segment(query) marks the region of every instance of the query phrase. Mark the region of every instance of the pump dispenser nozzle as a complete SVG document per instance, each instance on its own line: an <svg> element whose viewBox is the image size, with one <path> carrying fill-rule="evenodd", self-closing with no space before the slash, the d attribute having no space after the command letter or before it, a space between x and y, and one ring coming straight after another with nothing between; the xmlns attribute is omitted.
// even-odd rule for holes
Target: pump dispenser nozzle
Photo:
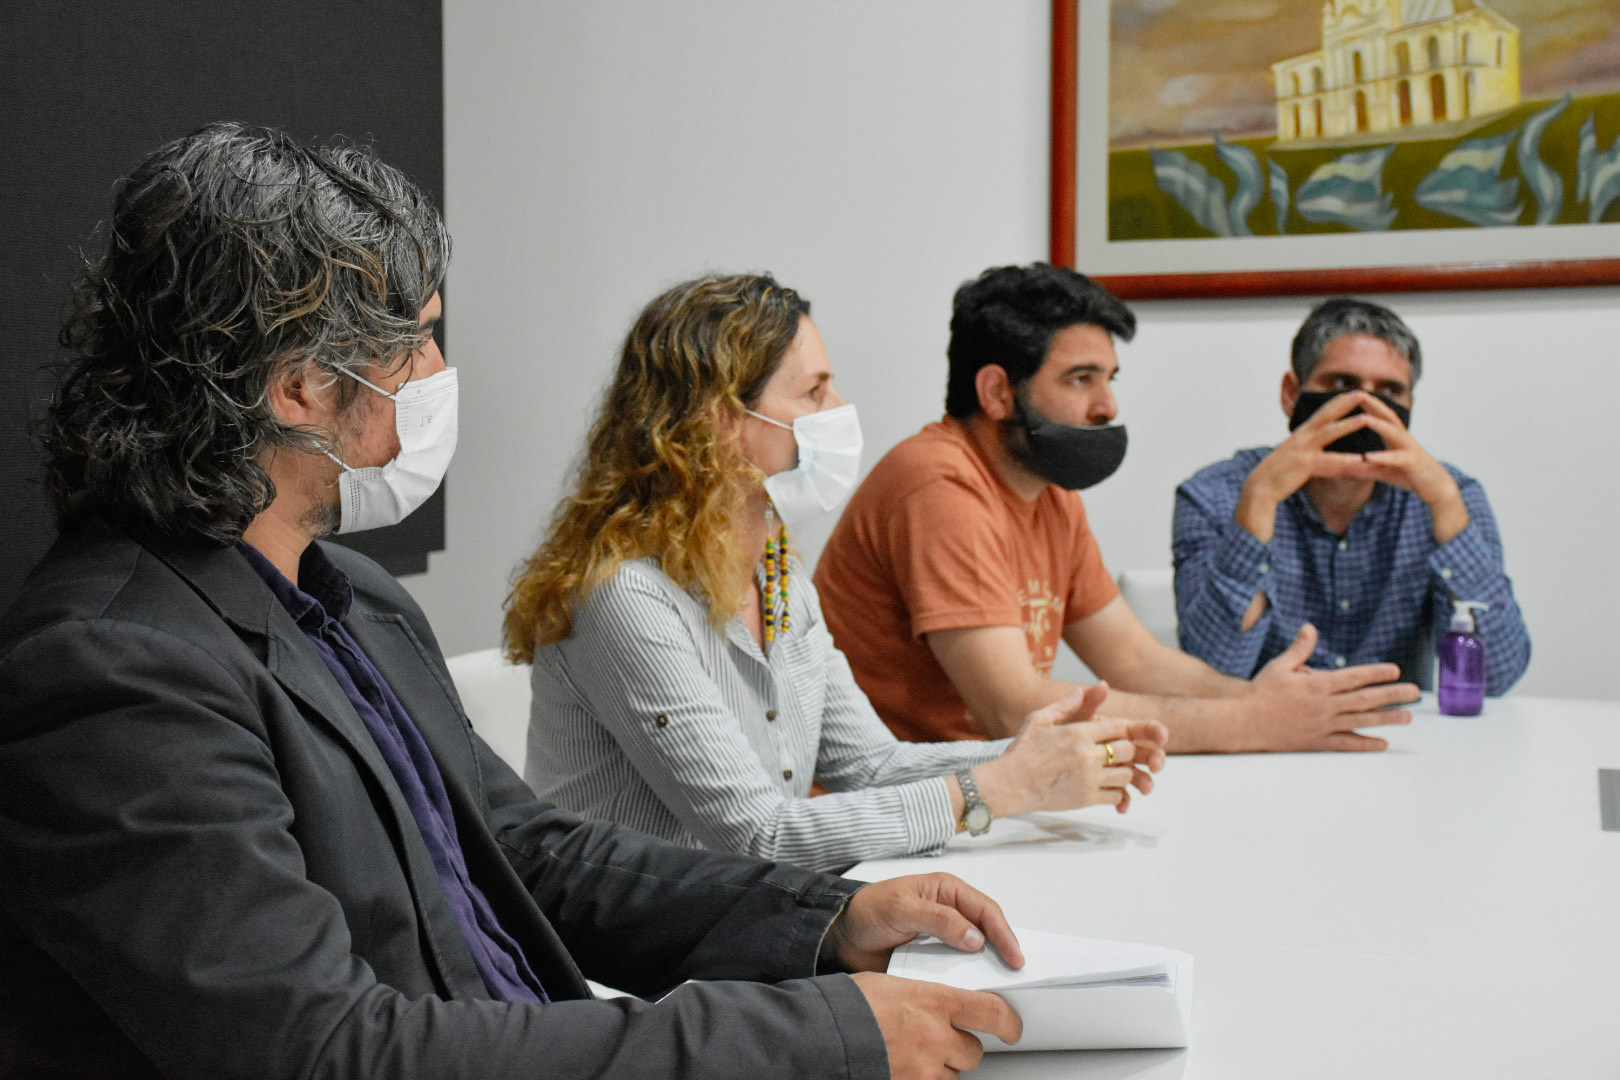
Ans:
<svg viewBox="0 0 1620 1080"><path fill-rule="evenodd" d="M1451 632L1460 633L1478 633L1477 618L1474 613L1478 611L1488 610L1489 604L1477 601L1459 600L1451 600L1454 609L1449 628Z"/></svg>

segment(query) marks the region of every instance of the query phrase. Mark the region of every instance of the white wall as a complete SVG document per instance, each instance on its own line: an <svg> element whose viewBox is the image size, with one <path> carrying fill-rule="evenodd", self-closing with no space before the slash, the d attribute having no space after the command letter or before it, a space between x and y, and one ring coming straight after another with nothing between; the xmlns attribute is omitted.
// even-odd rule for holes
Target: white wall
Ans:
<svg viewBox="0 0 1620 1080"><path fill-rule="evenodd" d="M447 212L457 247L447 294L451 358L463 371L463 441L451 476L448 549L410 582L451 652L495 644L508 573L532 545L561 490L623 331L639 307L669 283L709 270L768 269L812 298L843 392L860 406L872 458L941 412L950 293L985 266L1045 257L1048 0L707 0L677 4L630 0L535 4L504 0L445 0ZM1511 570L1537 642L1525 693L1620 697L1620 635L1606 615L1620 605L1620 584L1607 568L1620 522L1607 472L1620 372L1604 353L1620 335L1620 289L1385 297L1412 322L1429 359L1413 425L1435 452L1485 480L1505 533ZM1133 437L1130 456L1117 477L1087 495L1093 521L1114 569L1167 564L1171 493L1177 480L1237 447L1273 441L1284 428L1275 392L1305 300L1140 303L1141 333L1122 353L1121 403Z"/></svg>

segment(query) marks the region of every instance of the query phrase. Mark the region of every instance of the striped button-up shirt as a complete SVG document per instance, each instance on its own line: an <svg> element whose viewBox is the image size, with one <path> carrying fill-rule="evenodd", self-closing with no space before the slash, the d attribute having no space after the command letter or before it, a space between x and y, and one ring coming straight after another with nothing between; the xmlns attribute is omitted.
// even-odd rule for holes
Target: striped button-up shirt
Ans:
<svg viewBox="0 0 1620 1080"><path fill-rule="evenodd" d="M540 796L585 815L608 818L683 844L742 852L820 870L839 870L866 859L937 852L956 830L945 775L998 757L1009 742L907 743L895 739L871 708L827 632L810 578L795 562L790 585L790 627L763 652L738 616L718 630L709 622L706 605L675 585L651 559L627 564L579 605L569 638L536 651L526 778ZM830 794L811 799L811 783L818 778Z"/></svg>
<svg viewBox="0 0 1620 1080"><path fill-rule="evenodd" d="M1452 599L1482 601L1491 606L1478 617L1485 644L1487 693L1506 693L1530 662L1530 639L1505 571L1500 536L1481 484L1447 464L1471 517L1468 525L1446 544L1436 544L1428 504L1409 491L1381 483L1342 536L1326 528L1303 489L1278 505L1272 541L1263 544L1234 520L1237 503L1249 474L1272 451L1258 447L1206 468L1177 488L1174 523L1175 586L1182 648L1224 672L1246 678L1288 647L1305 621L1320 632L1311 667L1328 668L1375 662L1397 662L1406 678L1426 688L1433 683L1430 643L1449 626ZM1242 631L1241 622L1256 593L1267 596L1267 608L1250 630Z"/></svg>

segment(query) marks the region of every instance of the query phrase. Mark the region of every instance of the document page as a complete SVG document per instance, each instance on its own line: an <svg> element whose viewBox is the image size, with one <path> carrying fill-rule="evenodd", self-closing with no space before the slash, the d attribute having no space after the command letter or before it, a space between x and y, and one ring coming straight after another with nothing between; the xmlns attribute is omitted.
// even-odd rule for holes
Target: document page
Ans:
<svg viewBox="0 0 1620 1080"><path fill-rule="evenodd" d="M986 1050L1020 1050L1185 1047L1191 1022L1192 956L1157 946L1079 937L1020 929L1015 931L1025 953L1026 965L1021 971L1010 968L992 948L966 954L929 937L895 949L888 973L968 989L994 992L1005 998L1025 1021L1024 1037L1015 1046L981 1033Z"/></svg>
<svg viewBox="0 0 1620 1080"><path fill-rule="evenodd" d="M1144 945L1018 929L1014 930L1025 953L1026 965L1022 970L1011 969L990 946L977 953L965 953L931 937L916 940L895 950L888 973L973 990L985 990L1094 984L1153 977L1166 986L1171 950Z"/></svg>

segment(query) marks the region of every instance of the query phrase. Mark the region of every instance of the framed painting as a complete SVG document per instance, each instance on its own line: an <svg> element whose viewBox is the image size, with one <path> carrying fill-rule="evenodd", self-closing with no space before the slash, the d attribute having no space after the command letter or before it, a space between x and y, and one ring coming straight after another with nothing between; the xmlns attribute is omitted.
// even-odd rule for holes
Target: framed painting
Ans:
<svg viewBox="0 0 1620 1080"><path fill-rule="evenodd" d="M1142 298L1620 285L1620 0L1306 0L1256 5L1250 0L1053 0L1051 259L1099 278L1123 298Z"/></svg>

